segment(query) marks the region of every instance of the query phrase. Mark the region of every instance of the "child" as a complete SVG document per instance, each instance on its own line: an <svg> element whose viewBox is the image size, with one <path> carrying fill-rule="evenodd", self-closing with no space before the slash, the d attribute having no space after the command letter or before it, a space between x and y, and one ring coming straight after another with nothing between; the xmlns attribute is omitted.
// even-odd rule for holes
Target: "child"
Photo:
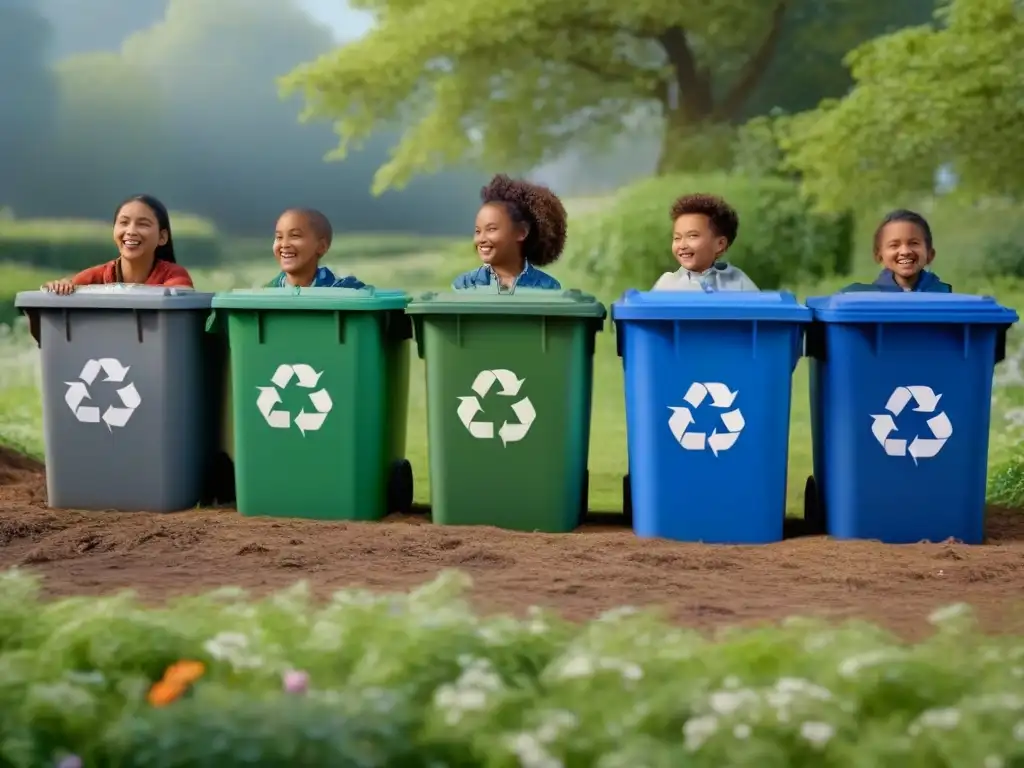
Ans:
<svg viewBox="0 0 1024 768"><path fill-rule="evenodd" d="M719 260L735 240L739 225L736 211L719 197L703 194L693 194L678 198L669 210L673 225L672 251L681 268L676 271L662 274L651 290L702 290L706 292L725 291L758 291L757 286L738 268Z"/></svg>
<svg viewBox="0 0 1024 768"><path fill-rule="evenodd" d="M484 265L458 276L452 283L452 289L457 290L494 284L499 293L511 293L516 287L561 290L560 282L536 267L552 264L560 257L566 241L567 217L565 209L558 197L549 188L498 174L481 191L482 206L477 214L474 237L475 248Z"/></svg>
<svg viewBox="0 0 1024 768"><path fill-rule="evenodd" d="M903 208L891 212L884 218L876 231L874 239L874 257L876 262L882 265L883 269L872 285L883 290L899 290L907 292L952 292L951 285L944 283L932 272L924 270L935 258L931 228L927 221L918 213Z"/></svg>
<svg viewBox="0 0 1024 768"><path fill-rule="evenodd" d="M116 210L113 223L113 240L120 254L117 259L85 270L72 277L46 283L42 289L62 295L69 295L79 286L122 283L161 286L194 287L192 280L186 269L176 263L168 211L160 201L148 195L137 195L123 202Z"/></svg>
<svg viewBox="0 0 1024 768"><path fill-rule="evenodd" d="M273 246L273 252L282 270L266 287L329 287L358 289L366 287L364 283L353 276L338 278L329 268L319 265L319 261L327 252L332 244L333 232L330 222L324 214L315 209L293 208L283 212L277 222Z"/></svg>

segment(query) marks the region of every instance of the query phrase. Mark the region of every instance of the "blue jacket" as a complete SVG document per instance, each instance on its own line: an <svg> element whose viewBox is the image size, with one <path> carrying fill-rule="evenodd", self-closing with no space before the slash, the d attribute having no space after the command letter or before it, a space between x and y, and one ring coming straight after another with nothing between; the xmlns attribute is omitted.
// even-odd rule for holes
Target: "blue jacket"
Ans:
<svg viewBox="0 0 1024 768"><path fill-rule="evenodd" d="M897 283L891 271L886 269L881 272L874 282L869 284L861 283L854 283L843 288L839 293L869 291L898 292L903 293L904 289ZM912 292L922 292L953 293L952 286L941 281L935 273L928 271L923 271L914 287Z"/></svg>
<svg viewBox="0 0 1024 768"><path fill-rule="evenodd" d="M318 268L310 287L326 287L359 289L367 286L353 275L339 278L328 268L322 266ZM267 287L289 287L286 274L281 272L265 286Z"/></svg>
<svg viewBox="0 0 1024 768"><path fill-rule="evenodd" d="M453 281L451 286L454 291L473 287L494 285L498 286L498 292L504 292L513 290L517 287L556 290L562 289L559 281L531 265L527 260L523 270L514 282L510 289L501 288L499 279L488 264L460 275Z"/></svg>

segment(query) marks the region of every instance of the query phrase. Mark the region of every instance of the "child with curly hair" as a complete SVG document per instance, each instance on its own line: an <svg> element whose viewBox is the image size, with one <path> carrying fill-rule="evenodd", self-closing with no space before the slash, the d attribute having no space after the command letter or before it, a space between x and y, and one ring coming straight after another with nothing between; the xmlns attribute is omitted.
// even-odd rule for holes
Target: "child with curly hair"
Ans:
<svg viewBox="0 0 1024 768"><path fill-rule="evenodd" d="M327 267L320 265L320 261L330 248L333 238L333 230L329 220L322 212L314 209L296 208L284 211L279 218L275 229L273 252L281 268L279 273L266 287L328 287L360 289L367 286L352 275L339 278Z"/></svg>
<svg viewBox="0 0 1024 768"><path fill-rule="evenodd" d="M549 188L498 174L481 191L482 206L476 217L474 244L484 265L458 276L451 285L454 290L494 285L499 293L511 293L516 287L558 290L562 287L556 279L537 268L554 263L560 257L566 241L567 219L565 207Z"/></svg>
<svg viewBox="0 0 1024 768"><path fill-rule="evenodd" d="M680 266L677 271L664 273L657 281L651 290L692 290L709 292L726 291L755 291L760 290L741 269L719 260L736 239L739 226L738 216L734 209L720 197L704 194L692 194L679 197L669 210L673 226L672 251Z"/></svg>

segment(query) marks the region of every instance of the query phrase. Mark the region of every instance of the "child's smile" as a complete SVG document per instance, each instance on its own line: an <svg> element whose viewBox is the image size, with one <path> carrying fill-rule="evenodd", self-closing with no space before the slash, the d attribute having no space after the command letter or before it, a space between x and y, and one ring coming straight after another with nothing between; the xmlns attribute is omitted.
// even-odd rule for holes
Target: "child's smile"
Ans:
<svg viewBox="0 0 1024 768"><path fill-rule="evenodd" d="M907 221L894 221L886 224L879 237L879 248L876 258L896 276L905 280L911 280L929 264L934 256L934 252L929 250L924 233L915 223Z"/></svg>

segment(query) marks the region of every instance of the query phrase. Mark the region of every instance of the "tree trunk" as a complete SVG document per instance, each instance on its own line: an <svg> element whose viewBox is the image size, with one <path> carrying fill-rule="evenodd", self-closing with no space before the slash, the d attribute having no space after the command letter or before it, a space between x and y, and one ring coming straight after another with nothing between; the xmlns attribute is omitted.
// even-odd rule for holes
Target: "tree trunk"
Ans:
<svg viewBox="0 0 1024 768"><path fill-rule="evenodd" d="M716 122L710 118L687 120L685 116L671 113L666 118L660 155L656 169L658 175L677 173L702 173L723 170L731 166L733 159L733 146L735 138L735 127L725 122Z"/></svg>

